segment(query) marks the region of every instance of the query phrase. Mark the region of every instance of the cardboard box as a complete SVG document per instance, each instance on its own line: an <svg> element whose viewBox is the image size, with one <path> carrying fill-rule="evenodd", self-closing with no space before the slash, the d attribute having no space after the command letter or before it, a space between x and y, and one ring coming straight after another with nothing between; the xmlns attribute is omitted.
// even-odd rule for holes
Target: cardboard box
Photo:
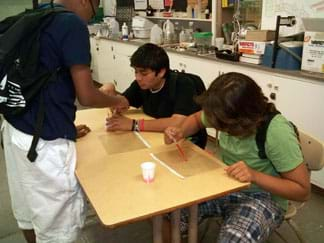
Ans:
<svg viewBox="0 0 324 243"><path fill-rule="evenodd" d="M303 47L302 64L301 69L309 71L316 72L324 73L324 19L318 18L304 18L303 23L306 30L305 33Z"/></svg>
<svg viewBox="0 0 324 243"><path fill-rule="evenodd" d="M250 41L271 41L275 39L275 31L271 30L248 30L246 35L245 40Z"/></svg>
<svg viewBox="0 0 324 243"><path fill-rule="evenodd" d="M239 41L239 52L249 54L254 54L263 55L264 53L266 44L270 43L269 42L265 42L251 41L241 40L243 41Z"/></svg>
<svg viewBox="0 0 324 243"><path fill-rule="evenodd" d="M303 47L302 66L302 70L306 70L316 72L324 73L324 32L312 32L306 31L305 34Z"/></svg>

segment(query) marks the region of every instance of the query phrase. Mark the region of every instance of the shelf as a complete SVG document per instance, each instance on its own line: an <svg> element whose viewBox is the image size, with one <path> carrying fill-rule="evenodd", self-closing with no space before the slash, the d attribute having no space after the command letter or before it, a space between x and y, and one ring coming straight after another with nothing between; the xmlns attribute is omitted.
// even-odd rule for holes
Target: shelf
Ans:
<svg viewBox="0 0 324 243"><path fill-rule="evenodd" d="M173 17L166 17L160 16L162 17L152 16L144 16L148 19L164 19L177 20L192 21L208 22L212 22L212 20L210 19L203 19L193 18L189 18Z"/></svg>

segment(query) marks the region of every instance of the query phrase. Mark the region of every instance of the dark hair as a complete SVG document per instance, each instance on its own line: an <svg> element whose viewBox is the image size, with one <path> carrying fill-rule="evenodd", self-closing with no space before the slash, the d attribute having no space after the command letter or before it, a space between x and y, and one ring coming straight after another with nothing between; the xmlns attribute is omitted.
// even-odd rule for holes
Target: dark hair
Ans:
<svg viewBox="0 0 324 243"><path fill-rule="evenodd" d="M268 113L275 111L275 107L273 103L269 103L267 99L262 92L261 88L249 77L243 74L234 72L230 72L222 75L215 79L207 90L200 96L196 98L197 103L199 103L206 114L206 118L209 124L219 130L226 132L233 136L246 137L255 133L258 126L265 118Z"/></svg>
<svg viewBox="0 0 324 243"><path fill-rule="evenodd" d="M165 68L166 70L166 76L169 72L170 68L169 62L169 58L167 54L164 49L156 45L149 43L148 43L139 47L133 54L130 59L131 67L149 68L158 73L161 69Z"/></svg>

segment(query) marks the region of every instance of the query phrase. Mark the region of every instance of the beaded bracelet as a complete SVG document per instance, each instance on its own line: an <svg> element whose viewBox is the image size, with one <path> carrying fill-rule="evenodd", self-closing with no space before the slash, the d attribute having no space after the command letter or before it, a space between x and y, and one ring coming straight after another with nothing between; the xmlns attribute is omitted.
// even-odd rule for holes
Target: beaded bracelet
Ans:
<svg viewBox="0 0 324 243"><path fill-rule="evenodd" d="M133 118L132 122L132 126L131 131L134 131L135 130L135 126L136 122Z"/></svg>
<svg viewBox="0 0 324 243"><path fill-rule="evenodd" d="M139 121L138 119L139 129L140 131L144 131L144 119L140 119Z"/></svg>
<svg viewBox="0 0 324 243"><path fill-rule="evenodd" d="M139 124L137 120L135 120L134 131L140 132L138 131L140 131Z"/></svg>

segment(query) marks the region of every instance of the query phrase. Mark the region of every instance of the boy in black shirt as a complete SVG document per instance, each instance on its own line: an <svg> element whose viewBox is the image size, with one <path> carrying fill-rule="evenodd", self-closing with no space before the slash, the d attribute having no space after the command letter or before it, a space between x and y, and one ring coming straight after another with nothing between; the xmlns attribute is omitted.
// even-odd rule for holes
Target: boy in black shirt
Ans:
<svg viewBox="0 0 324 243"><path fill-rule="evenodd" d="M194 101L194 97L200 94L205 88L199 77L191 74L182 73L171 71L169 65L169 59L167 54L163 48L153 44L147 43L137 49L130 59L131 65L135 71L135 80L130 86L122 95L127 98L129 105L137 108L142 107L145 114L157 118L153 120L146 120L142 119L134 121L118 113L106 119L107 131L121 130L131 130L146 131L163 132L169 126L173 126L180 125L187 116L201 109ZM207 134L205 129L202 129L191 137L191 141L204 149L207 139ZM108 85L104 85L101 90L111 91L112 87Z"/></svg>

